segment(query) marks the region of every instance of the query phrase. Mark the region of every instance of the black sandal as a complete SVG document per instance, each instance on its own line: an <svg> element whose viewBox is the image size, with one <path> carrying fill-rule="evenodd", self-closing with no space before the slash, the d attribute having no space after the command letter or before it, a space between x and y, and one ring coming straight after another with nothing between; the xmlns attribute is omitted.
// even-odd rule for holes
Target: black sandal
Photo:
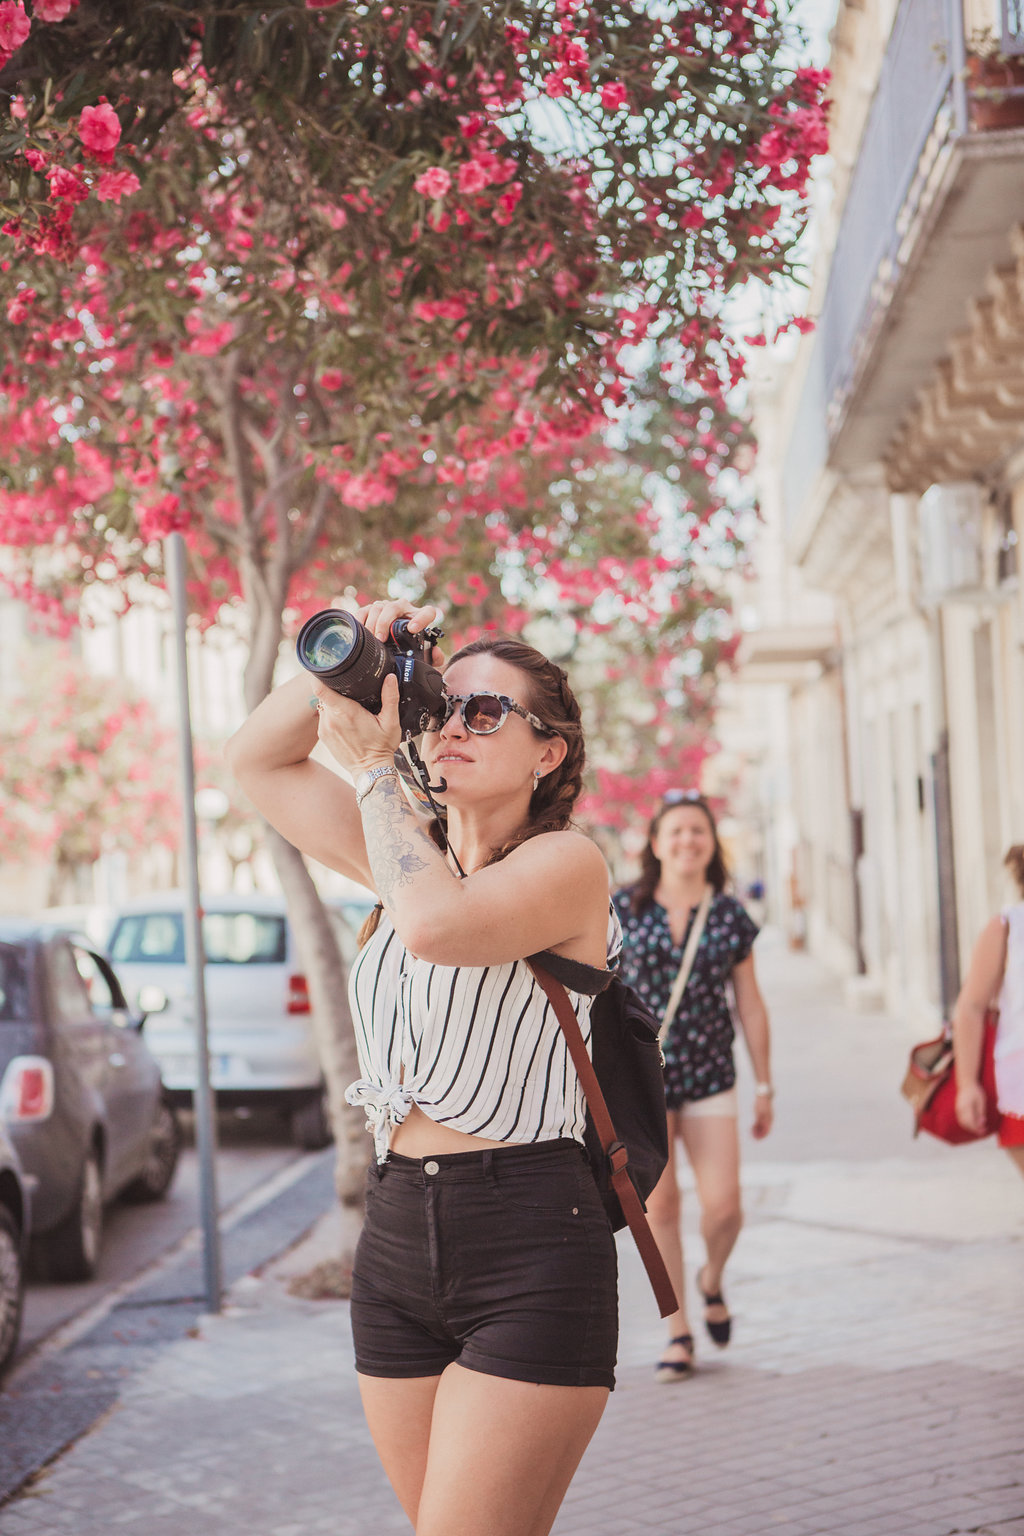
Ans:
<svg viewBox="0 0 1024 1536"><path fill-rule="evenodd" d="M705 1327L712 1341L720 1348L724 1348L730 1342L732 1321L731 1316L721 1321L711 1321L705 1316ZM706 1308L715 1305L725 1306L724 1298L721 1292L709 1293L704 1290L701 1279L703 1271L698 1274L697 1281L698 1289Z"/></svg>
<svg viewBox="0 0 1024 1536"><path fill-rule="evenodd" d="M692 1356L694 1340L689 1333L672 1338L669 1345L679 1345L691 1352L690 1360L671 1360L663 1359L658 1362L656 1368L656 1381L663 1384L687 1379L693 1372L694 1364Z"/></svg>

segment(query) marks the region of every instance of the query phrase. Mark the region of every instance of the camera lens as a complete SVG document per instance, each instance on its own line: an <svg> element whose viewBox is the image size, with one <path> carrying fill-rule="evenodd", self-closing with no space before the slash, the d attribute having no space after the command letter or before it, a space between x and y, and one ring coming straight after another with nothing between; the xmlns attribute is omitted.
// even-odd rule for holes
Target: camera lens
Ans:
<svg viewBox="0 0 1024 1536"><path fill-rule="evenodd" d="M337 612L329 612L316 616L304 630L301 640L302 650L300 659L307 668L315 673L327 672L345 661L352 655L357 637L351 618L345 614Z"/></svg>
<svg viewBox="0 0 1024 1536"><path fill-rule="evenodd" d="M381 706L381 688L384 676L395 669L392 654L357 618L342 610L325 610L313 616L301 629L296 644L298 660L304 668L318 677L334 691L359 703L373 713L378 713Z"/></svg>

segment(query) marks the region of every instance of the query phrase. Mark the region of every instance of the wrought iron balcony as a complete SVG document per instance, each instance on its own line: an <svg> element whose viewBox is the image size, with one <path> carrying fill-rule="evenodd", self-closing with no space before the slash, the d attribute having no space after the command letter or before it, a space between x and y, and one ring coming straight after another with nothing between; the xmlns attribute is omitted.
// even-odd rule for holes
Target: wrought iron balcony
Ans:
<svg viewBox="0 0 1024 1536"><path fill-rule="evenodd" d="M895 18L841 216L814 345L784 467L784 492L792 524L805 515L808 498L826 465L841 471L881 459L899 420L948 347L951 331L966 323L966 306L978 293L991 266L1008 260L1012 224L1024 222L1024 0L1003 0L994 8L990 59L966 51L963 0L902 0Z"/></svg>

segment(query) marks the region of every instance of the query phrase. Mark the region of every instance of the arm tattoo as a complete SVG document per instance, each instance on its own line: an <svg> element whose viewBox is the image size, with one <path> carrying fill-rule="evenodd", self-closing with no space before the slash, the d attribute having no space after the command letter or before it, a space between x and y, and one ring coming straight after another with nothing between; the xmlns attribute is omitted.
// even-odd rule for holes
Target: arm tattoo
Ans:
<svg viewBox="0 0 1024 1536"><path fill-rule="evenodd" d="M440 852L418 822L396 779L384 778L375 786L364 807L364 836L375 887L383 906L389 909L396 888L412 884L416 875L430 869L432 863L444 865Z"/></svg>

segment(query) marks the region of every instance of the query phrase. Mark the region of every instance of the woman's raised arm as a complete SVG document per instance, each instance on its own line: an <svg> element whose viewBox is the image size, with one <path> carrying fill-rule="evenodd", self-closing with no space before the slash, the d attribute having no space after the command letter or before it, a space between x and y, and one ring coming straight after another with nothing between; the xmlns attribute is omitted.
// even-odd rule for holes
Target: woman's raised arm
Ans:
<svg viewBox="0 0 1024 1536"><path fill-rule="evenodd" d="M373 885L362 825L352 786L331 769L309 757L318 741L320 714L309 702L319 695L314 679L302 674L273 691L253 712L227 744L224 755L241 788L264 817L283 836L305 854L363 884Z"/></svg>

